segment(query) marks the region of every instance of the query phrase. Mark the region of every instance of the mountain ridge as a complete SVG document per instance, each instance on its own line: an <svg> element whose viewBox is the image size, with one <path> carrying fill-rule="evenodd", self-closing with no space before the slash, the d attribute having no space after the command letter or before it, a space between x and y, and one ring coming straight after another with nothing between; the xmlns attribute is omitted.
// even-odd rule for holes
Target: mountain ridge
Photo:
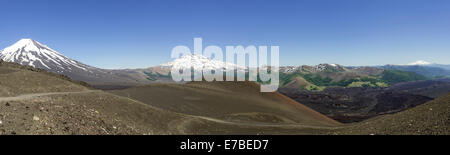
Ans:
<svg viewBox="0 0 450 155"><path fill-rule="evenodd" d="M26 65L47 70L56 73L65 75L75 80L82 81L102 87L112 85L131 86L162 82L174 82L170 76L170 72L173 67L178 68L185 68L195 66L195 68L215 69L224 70L228 67L235 67L239 70L247 71L246 67L213 59L200 55L189 54L160 65L141 69L103 69L87 65L78 61L71 59L43 44L31 39L22 39L14 44L4 49L0 53L0 58L5 61ZM383 69L391 69L417 73L430 78L441 77L450 77L450 72L442 68L446 66L441 64L441 68L436 67L437 64L421 61L418 63L426 65L387 65L383 66L351 67L335 64L324 63L313 66L304 65L296 66L284 66L280 67L280 73L285 74L289 74L295 72L302 72L310 74L321 74L322 78L331 78L332 82L337 82L354 78L380 75ZM321 89L323 88L311 85L311 89ZM304 83L302 79L298 79L299 81L293 83ZM365 83L356 83L357 86ZM310 84L315 82L308 81ZM316 79L320 81L325 79ZM314 77L309 78L314 80Z"/></svg>

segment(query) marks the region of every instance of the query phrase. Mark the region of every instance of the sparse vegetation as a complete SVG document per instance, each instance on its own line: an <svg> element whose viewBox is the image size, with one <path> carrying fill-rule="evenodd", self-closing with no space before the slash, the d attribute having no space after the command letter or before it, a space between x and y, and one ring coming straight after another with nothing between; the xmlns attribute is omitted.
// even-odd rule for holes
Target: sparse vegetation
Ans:
<svg viewBox="0 0 450 155"><path fill-rule="evenodd" d="M280 73L280 82L281 87L283 87L297 77L301 77L311 84L301 85L298 89L305 90L312 90L316 91L318 90L322 90L327 87L333 86L342 87L386 87L392 84L403 82L422 80L426 80L427 78L418 74L411 72L402 71L394 70L385 70L381 75L375 76L358 76L348 79L343 79L336 82L333 78L327 77L322 77L320 73L302 72L298 71L293 73ZM325 71L321 73L326 73Z"/></svg>
<svg viewBox="0 0 450 155"><path fill-rule="evenodd" d="M385 70L382 74L382 75L381 79L385 82L389 84L393 84L401 82L415 81L422 80L426 80L427 78L423 76L413 72L409 72L396 70Z"/></svg>

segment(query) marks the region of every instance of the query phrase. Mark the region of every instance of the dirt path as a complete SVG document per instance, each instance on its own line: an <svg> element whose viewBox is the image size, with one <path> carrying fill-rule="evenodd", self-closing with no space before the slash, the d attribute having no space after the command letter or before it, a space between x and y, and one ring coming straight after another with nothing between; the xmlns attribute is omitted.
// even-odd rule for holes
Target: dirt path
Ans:
<svg viewBox="0 0 450 155"><path fill-rule="evenodd" d="M286 127L307 128L329 129L333 127L318 126L314 126L298 124L274 124L256 123L252 123L234 122L218 119L209 117L192 115L187 114L183 114L186 118L181 121L183 122L178 122L176 126L181 129L178 130L183 133L185 129L183 129L185 124L189 124L194 119L198 119L219 123L224 124L241 126L256 127ZM76 94L83 93L87 93L104 92L100 90L83 90L85 91L63 92L55 92L41 93L25 94L17 96L11 97L0 97L0 102L14 101L27 100L32 99L38 97L55 95ZM125 98L144 105L149 106L150 106L156 109L160 109L133 99L127 97L123 97ZM180 126L178 126L182 124L184 125Z"/></svg>
<svg viewBox="0 0 450 155"><path fill-rule="evenodd" d="M209 117L200 116L190 115L186 115L191 117L205 120L219 123L233 125L247 126L266 127L292 127L309 128L326 129L335 128L339 128L339 126L337 127L319 126L316 126L300 124L294 124L296 123L288 124L282 124L258 123L250 123L232 122L224 120L217 119Z"/></svg>
<svg viewBox="0 0 450 155"><path fill-rule="evenodd" d="M56 95L72 94L85 93L98 92L102 92L99 90L84 90L84 91L66 92L54 92L42 93L24 94L18 96L10 97L0 97L0 102L11 101L27 100L30 99L37 97L45 96Z"/></svg>

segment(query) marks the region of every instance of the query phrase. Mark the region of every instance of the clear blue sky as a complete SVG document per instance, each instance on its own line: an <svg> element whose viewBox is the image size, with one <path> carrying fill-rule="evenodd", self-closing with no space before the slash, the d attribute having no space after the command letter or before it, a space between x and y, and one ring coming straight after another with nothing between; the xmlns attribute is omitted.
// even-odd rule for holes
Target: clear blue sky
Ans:
<svg viewBox="0 0 450 155"><path fill-rule="evenodd" d="M450 1L446 0L302 0L285 1L281 0L266 1L258 0L163 0L157 1L141 0L0 0L0 50L23 38L31 38L49 46L67 56L93 66L104 68L129 68L148 67L169 61L171 49L178 44L192 46L194 37L202 37L204 46L209 45L276 45L280 46L280 65L316 64L325 62L349 65L403 64L418 60L423 60L445 64L450 64Z"/></svg>

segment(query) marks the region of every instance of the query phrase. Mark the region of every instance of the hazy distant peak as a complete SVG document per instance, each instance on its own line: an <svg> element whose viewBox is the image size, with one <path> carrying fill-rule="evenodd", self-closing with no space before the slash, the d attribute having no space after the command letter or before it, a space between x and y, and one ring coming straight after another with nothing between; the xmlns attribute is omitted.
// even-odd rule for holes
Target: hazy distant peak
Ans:
<svg viewBox="0 0 450 155"><path fill-rule="evenodd" d="M410 63L406 64L408 65L429 65L433 64L433 63L422 60L420 60Z"/></svg>

